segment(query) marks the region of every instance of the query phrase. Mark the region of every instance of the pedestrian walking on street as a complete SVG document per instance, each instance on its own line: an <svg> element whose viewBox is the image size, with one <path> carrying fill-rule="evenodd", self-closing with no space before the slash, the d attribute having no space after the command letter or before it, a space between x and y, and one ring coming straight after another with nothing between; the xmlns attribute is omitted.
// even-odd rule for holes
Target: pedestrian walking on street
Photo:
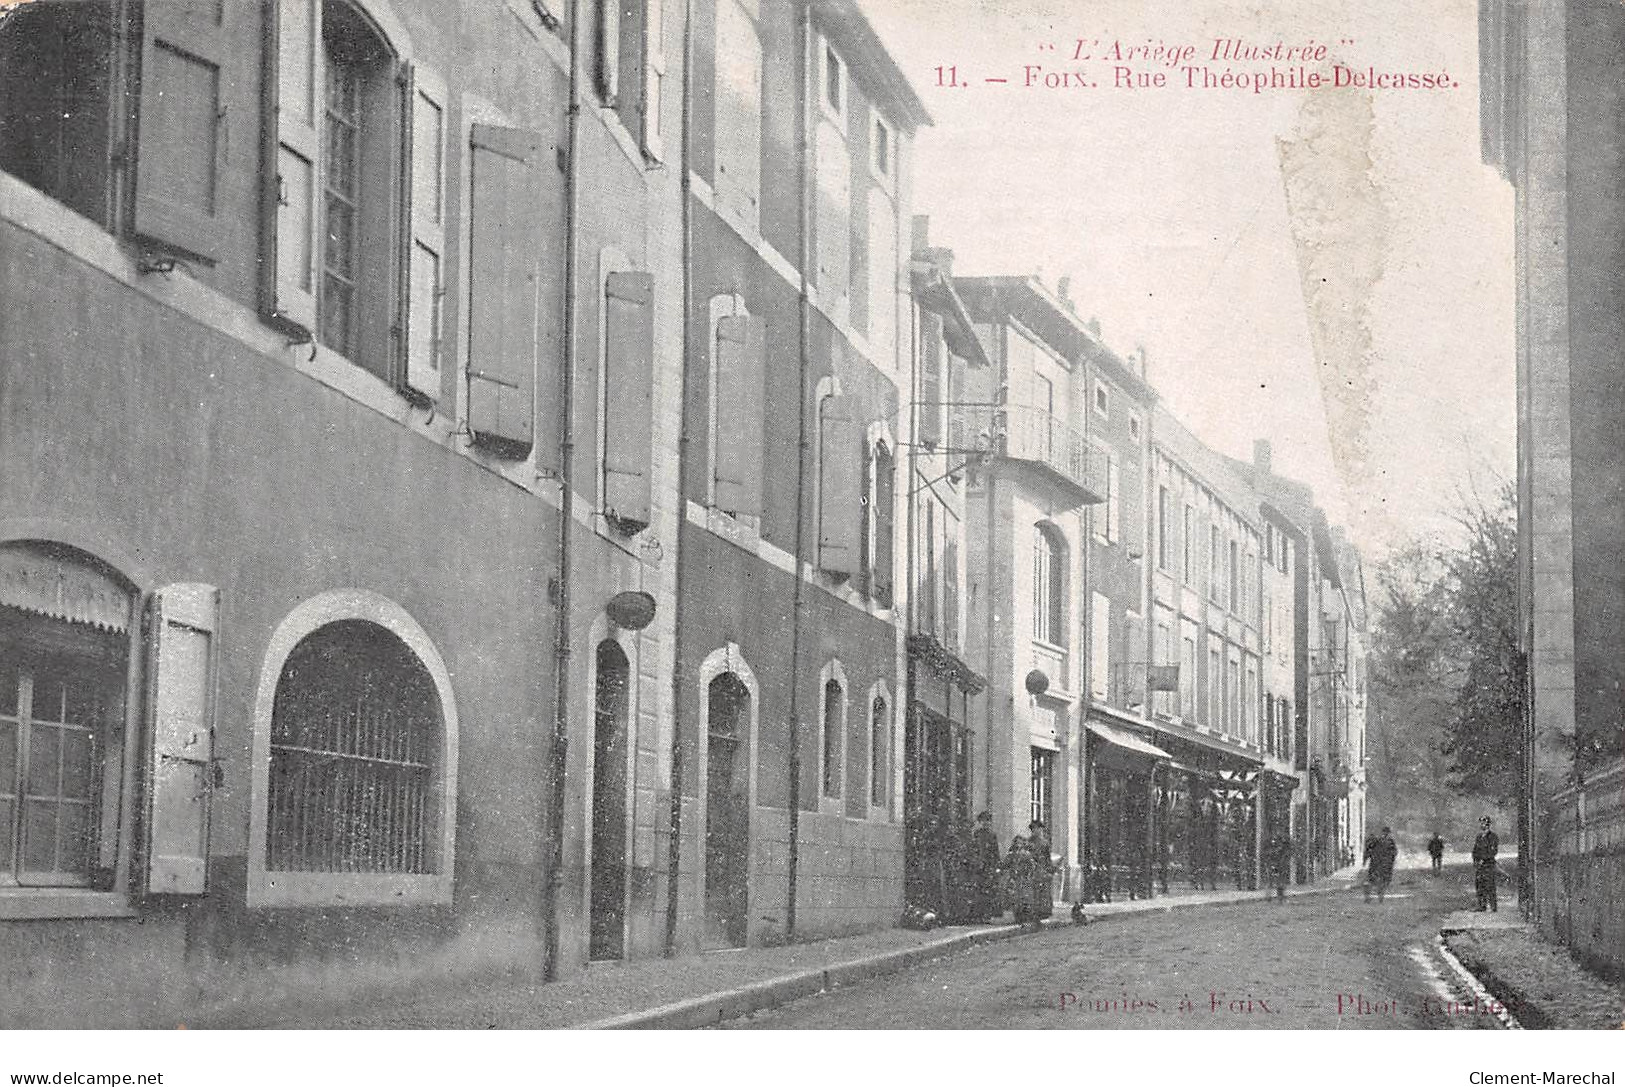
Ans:
<svg viewBox="0 0 1625 1087"><path fill-rule="evenodd" d="M1380 835L1367 846L1366 861L1368 869L1365 898L1369 901L1373 890L1376 894L1378 901L1382 902L1392 877L1397 856L1397 845L1392 836L1391 828L1384 826Z"/></svg>
<svg viewBox="0 0 1625 1087"><path fill-rule="evenodd" d="M1277 899L1284 899L1285 890L1291 878L1293 847L1290 835L1282 833L1276 836L1270 844L1269 860Z"/></svg>
<svg viewBox="0 0 1625 1087"><path fill-rule="evenodd" d="M972 921L983 922L996 918L1003 912L999 902L999 880L1001 853L991 813L985 811L978 814L972 836L970 859L974 889Z"/></svg>
<svg viewBox="0 0 1625 1087"><path fill-rule="evenodd" d="M1442 870L1442 860L1445 844L1441 836L1435 831L1428 844L1428 849L1431 859L1431 871L1434 876L1438 876Z"/></svg>
<svg viewBox="0 0 1625 1087"><path fill-rule="evenodd" d="M1483 912L1487 909L1492 912L1498 912L1496 859L1499 846L1498 838L1492 828L1492 820L1485 816L1481 821L1482 831L1475 840L1472 853L1477 899L1477 912Z"/></svg>

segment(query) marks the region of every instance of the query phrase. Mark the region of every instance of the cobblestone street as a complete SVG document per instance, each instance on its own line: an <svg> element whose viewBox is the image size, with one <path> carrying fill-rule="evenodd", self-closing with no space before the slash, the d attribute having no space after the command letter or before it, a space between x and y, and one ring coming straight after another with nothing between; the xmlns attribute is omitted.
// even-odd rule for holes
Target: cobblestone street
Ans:
<svg viewBox="0 0 1625 1087"><path fill-rule="evenodd" d="M726 1024L733 1028L1200 1028L1443 1029L1496 1027L1491 1015L1471 1009L1472 1000L1433 949L1443 918L1471 901L1470 887L1459 869L1436 881L1419 871L1401 872L1385 903L1365 902L1357 891L1128 917L1086 927L1069 926L989 945L857 987L839 990ZM1442 986L1469 1008L1446 1011Z"/></svg>

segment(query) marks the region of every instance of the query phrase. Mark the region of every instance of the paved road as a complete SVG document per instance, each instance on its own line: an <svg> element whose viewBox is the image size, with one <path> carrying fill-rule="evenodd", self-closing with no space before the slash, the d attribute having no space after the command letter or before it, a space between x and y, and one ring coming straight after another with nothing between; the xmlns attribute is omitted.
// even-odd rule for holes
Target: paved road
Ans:
<svg viewBox="0 0 1625 1087"><path fill-rule="evenodd" d="M1471 1001L1433 951L1441 919L1472 897L1459 868L1436 881L1422 872L1401 872L1385 903L1365 903L1359 891L1124 917L1083 927L1068 926L976 948L896 975L804 1000L724 1025L731 1028L1149 1028L1494 1029L1490 1015L1444 1011L1445 995Z"/></svg>

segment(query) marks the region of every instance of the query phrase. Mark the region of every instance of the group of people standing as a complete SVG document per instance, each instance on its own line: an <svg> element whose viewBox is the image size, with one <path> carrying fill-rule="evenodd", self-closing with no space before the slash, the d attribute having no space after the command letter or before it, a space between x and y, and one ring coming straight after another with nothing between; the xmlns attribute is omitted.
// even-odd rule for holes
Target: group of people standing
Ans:
<svg viewBox="0 0 1625 1087"><path fill-rule="evenodd" d="M1500 843L1488 816L1481 820L1481 830L1474 842L1472 853L1477 912L1498 911L1498 876L1496 864ZM1390 827L1384 827L1380 836L1369 840L1366 845L1367 880L1365 890L1367 901L1374 892L1381 901L1392 878L1397 851ZM1427 843L1432 875L1441 875L1445 843L1439 833L1435 832Z"/></svg>
<svg viewBox="0 0 1625 1087"><path fill-rule="evenodd" d="M939 848L941 920L947 923L978 923L996 921L1010 911L1019 924L1038 923L1052 913L1052 877L1056 869L1047 828L1039 819L1029 823L1026 835L1015 835L1007 851L1001 849L990 812L980 812L972 829L962 825L947 832Z"/></svg>

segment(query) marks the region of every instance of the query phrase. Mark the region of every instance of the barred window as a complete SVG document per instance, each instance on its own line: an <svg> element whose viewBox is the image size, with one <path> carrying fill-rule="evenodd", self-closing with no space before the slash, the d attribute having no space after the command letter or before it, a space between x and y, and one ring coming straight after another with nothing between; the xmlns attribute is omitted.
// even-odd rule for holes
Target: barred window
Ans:
<svg viewBox="0 0 1625 1087"><path fill-rule="evenodd" d="M303 639L286 659L277 687L271 725L267 870L340 873L436 874L440 869L441 811L436 789L436 765L441 749L440 703L432 678L409 648L381 626L361 620L344 620L327 625Z"/></svg>

